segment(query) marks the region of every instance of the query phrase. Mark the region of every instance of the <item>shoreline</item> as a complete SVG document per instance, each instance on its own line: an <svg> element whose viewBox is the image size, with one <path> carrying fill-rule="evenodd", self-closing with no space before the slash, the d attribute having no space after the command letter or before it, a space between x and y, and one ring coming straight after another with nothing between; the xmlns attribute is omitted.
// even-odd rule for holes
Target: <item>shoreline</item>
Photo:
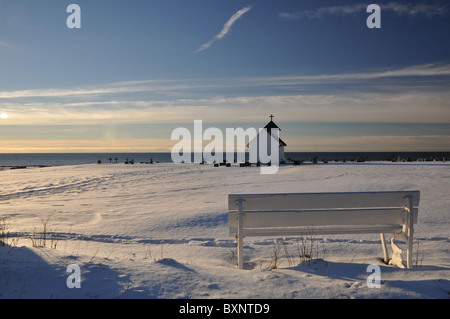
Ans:
<svg viewBox="0 0 450 319"><path fill-rule="evenodd" d="M63 165L18 165L16 166L0 166L0 170L10 170L34 168L41 168L59 166L65 166ZM67 165L71 165L73 164L69 164Z"/></svg>
<svg viewBox="0 0 450 319"><path fill-rule="evenodd" d="M0 169L15 167L19 168L28 167L54 166L99 163L125 163L129 162L136 163L165 163L172 162L171 153L0 153ZM402 152L397 152L284 152L284 158L286 163L318 162L347 162L356 161L360 162L373 161L432 161L444 161L450 159L450 152L441 151L441 152L422 151L412 152ZM245 160L248 161L248 153L246 153ZM203 154L203 158L206 159L207 154ZM237 162L236 152L234 161ZM191 158L192 163L195 158Z"/></svg>
<svg viewBox="0 0 450 319"><path fill-rule="evenodd" d="M422 166L429 165L443 165L445 166L450 165L450 162L445 159L435 159L431 160L360 160L362 161L354 160L340 160L342 161L337 160L329 161L325 160L315 161L301 161L293 160L279 164L279 167L294 166L317 165L354 165L352 164L361 165L418 165ZM193 163L155 162L151 163L149 162L127 163L78 163L66 164L44 165L16 165L0 166L0 171L17 170L39 168L62 167L74 166L97 165L101 166L126 165L148 165L169 164L184 165L189 164L208 165L218 167L228 167L232 166L237 167L255 167L264 166L268 164L244 163L227 163L232 165L227 166L225 160L224 163Z"/></svg>

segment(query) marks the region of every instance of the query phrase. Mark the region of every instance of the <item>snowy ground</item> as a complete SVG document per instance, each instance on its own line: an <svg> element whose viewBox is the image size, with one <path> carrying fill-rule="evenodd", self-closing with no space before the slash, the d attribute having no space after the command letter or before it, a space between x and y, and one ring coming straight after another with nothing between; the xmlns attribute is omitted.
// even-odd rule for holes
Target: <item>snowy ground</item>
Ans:
<svg viewBox="0 0 450 319"><path fill-rule="evenodd" d="M101 164L8 170L0 171L0 216L3 227L2 239L8 244L0 248L0 298L190 298L279 299L311 298L449 298L450 288L450 197L450 163L433 162L400 163L380 162L361 163L335 163L281 167L276 175L261 175L259 169L191 164ZM381 264L382 251L378 235L315 236L312 242L314 260L302 264L298 252L302 244L301 237L273 238L250 237L245 239L246 270L236 269L236 247L234 238L228 237L227 198L228 193L321 192L356 191L386 191L391 190L421 190L418 224L415 229L413 269L407 270ZM81 268L81 288L68 288L66 282L69 274L66 270L73 263ZM381 270L381 288L371 288L367 286L369 264L379 265ZM270 269L277 246L279 255L277 269Z"/></svg>

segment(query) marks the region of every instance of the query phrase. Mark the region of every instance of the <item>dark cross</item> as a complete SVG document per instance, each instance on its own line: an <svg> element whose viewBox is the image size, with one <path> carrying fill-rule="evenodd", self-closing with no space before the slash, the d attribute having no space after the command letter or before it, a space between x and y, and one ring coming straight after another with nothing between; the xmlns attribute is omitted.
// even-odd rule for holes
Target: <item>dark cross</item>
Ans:
<svg viewBox="0 0 450 319"><path fill-rule="evenodd" d="M270 114L271 122L274 116L272 114L271 115Z"/></svg>

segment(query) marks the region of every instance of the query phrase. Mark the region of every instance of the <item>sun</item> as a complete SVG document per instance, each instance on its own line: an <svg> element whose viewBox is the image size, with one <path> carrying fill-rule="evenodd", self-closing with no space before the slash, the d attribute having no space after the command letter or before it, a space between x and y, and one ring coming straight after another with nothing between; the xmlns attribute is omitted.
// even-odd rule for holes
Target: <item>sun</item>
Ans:
<svg viewBox="0 0 450 319"><path fill-rule="evenodd" d="M1 113L0 114L0 118L3 119L7 119L8 118L8 114L3 112Z"/></svg>

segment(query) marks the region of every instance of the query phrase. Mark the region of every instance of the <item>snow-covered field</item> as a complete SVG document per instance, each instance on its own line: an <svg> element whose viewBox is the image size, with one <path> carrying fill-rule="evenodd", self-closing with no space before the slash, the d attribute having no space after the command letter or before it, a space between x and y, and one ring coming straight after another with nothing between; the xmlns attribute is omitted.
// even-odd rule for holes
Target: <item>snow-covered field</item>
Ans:
<svg viewBox="0 0 450 319"><path fill-rule="evenodd" d="M6 170L0 171L0 217L3 228L2 239L8 244L0 248L0 298L200 298L264 299L269 298L450 298L450 197L450 163L434 162L399 163L379 162L283 166L275 175L261 175L258 167L214 167L210 165L161 163L155 164L100 164ZM227 197L230 193L385 191L392 190L420 190L421 194L418 223L415 229L413 268L408 270L385 265L378 259L383 255L378 235L315 236L312 241L296 237L282 238L250 237L245 239L246 270L236 269L237 260L235 239L228 236ZM79 265L81 272L81 288L69 288L66 281L72 273L66 271L70 264ZM370 264L380 265L381 288L368 288L367 279L372 273L367 271ZM312 245L313 261L301 263L299 252L303 244ZM276 269L271 269L276 251L279 257Z"/></svg>

